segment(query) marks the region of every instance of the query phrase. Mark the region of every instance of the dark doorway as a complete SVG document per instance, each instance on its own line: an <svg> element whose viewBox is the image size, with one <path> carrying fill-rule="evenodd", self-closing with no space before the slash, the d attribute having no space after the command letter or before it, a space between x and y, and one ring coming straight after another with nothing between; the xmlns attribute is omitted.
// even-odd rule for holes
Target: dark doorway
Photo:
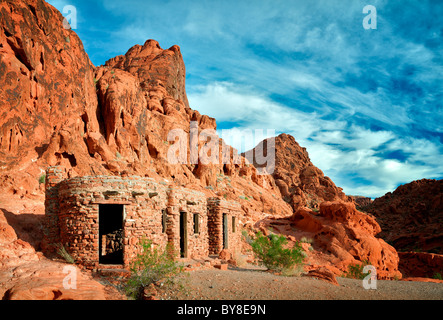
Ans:
<svg viewBox="0 0 443 320"><path fill-rule="evenodd" d="M187 216L186 212L180 212L180 257L185 258L187 257Z"/></svg>
<svg viewBox="0 0 443 320"><path fill-rule="evenodd" d="M223 247L224 249L228 249L228 215L224 213L223 216Z"/></svg>
<svg viewBox="0 0 443 320"><path fill-rule="evenodd" d="M124 206L116 204L100 204L99 209L99 264L123 264L123 218Z"/></svg>

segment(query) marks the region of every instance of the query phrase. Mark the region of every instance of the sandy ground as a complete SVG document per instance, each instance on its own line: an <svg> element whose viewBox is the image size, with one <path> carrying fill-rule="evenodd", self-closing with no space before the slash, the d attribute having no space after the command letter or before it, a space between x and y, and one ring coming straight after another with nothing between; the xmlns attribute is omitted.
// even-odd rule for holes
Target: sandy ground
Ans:
<svg viewBox="0 0 443 320"><path fill-rule="evenodd" d="M376 289L367 290L363 288L362 280L358 280L338 277L339 287L325 281L305 276L284 277L260 270L233 268L224 272L217 269L199 270L193 271L181 276L179 282L184 288L166 292L159 292L158 299L202 300L443 300L443 284L408 281L398 281L378 280Z"/></svg>

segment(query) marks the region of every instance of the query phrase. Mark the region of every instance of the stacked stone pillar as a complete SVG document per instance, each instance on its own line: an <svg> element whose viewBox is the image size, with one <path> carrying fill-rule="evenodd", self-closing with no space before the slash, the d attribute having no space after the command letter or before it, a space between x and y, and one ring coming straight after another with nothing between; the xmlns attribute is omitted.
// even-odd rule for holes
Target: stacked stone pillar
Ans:
<svg viewBox="0 0 443 320"><path fill-rule="evenodd" d="M59 183L66 178L66 171L64 168L56 166L57 167L50 167L46 170L45 185L45 213L42 248L45 253L52 254L57 250L57 246L60 242L59 215L60 207L58 191L59 193Z"/></svg>

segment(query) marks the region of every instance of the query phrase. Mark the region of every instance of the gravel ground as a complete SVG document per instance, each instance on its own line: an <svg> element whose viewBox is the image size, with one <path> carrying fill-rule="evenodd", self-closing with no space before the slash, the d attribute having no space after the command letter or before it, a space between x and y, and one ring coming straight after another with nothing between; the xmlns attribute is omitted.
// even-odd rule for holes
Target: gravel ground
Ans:
<svg viewBox="0 0 443 320"><path fill-rule="evenodd" d="M240 269L223 271L214 269L193 271L182 277L181 283L186 289L179 290L173 295L170 291L167 295L174 299L203 300L392 300L443 300L443 284L407 281L399 281L377 280L377 289L369 290L364 289L361 280L357 280L337 277L340 287L324 281L305 276L291 277L278 276L261 270L248 270ZM161 295L157 298L166 298Z"/></svg>

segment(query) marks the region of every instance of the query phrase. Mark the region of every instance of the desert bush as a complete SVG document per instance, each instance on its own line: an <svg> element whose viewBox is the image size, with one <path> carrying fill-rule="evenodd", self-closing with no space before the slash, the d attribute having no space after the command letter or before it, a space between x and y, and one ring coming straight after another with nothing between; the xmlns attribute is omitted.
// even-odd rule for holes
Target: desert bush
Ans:
<svg viewBox="0 0 443 320"><path fill-rule="evenodd" d="M441 273L436 272L433 276L434 279L443 280L442 275Z"/></svg>
<svg viewBox="0 0 443 320"><path fill-rule="evenodd" d="M266 267L271 271L281 272L283 274L290 275L302 264L306 255L305 254L299 242L296 242L292 248L285 247L289 241L282 235L270 234L269 236L265 236L260 232L258 232L253 239L249 239L249 242L255 255L258 259L260 263Z"/></svg>
<svg viewBox="0 0 443 320"><path fill-rule="evenodd" d="M313 243L313 239L312 238L302 237L300 240L300 242L305 243L313 244L311 243Z"/></svg>
<svg viewBox="0 0 443 320"><path fill-rule="evenodd" d="M61 243L57 245L57 253L67 262L71 264L74 264L75 262L74 258L69 254L63 244L61 244Z"/></svg>
<svg viewBox="0 0 443 320"><path fill-rule="evenodd" d="M44 185L46 178L46 174L42 174L39 178L38 181L41 185L43 183Z"/></svg>
<svg viewBox="0 0 443 320"><path fill-rule="evenodd" d="M367 273L363 273L363 269L365 265L369 265L370 263L367 261L365 260L361 263L352 264L348 265L348 270L345 276L345 277L355 279L363 279L366 277Z"/></svg>
<svg viewBox="0 0 443 320"><path fill-rule="evenodd" d="M175 253L170 244L163 250L152 247L152 242L147 239L142 239L141 244L142 250L132 262L130 268L131 274L126 284L125 290L128 297L135 299L143 299L143 289L151 284L161 280L164 281L164 285L170 285L174 284L174 278L184 271L184 267L175 260Z"/></svg>

